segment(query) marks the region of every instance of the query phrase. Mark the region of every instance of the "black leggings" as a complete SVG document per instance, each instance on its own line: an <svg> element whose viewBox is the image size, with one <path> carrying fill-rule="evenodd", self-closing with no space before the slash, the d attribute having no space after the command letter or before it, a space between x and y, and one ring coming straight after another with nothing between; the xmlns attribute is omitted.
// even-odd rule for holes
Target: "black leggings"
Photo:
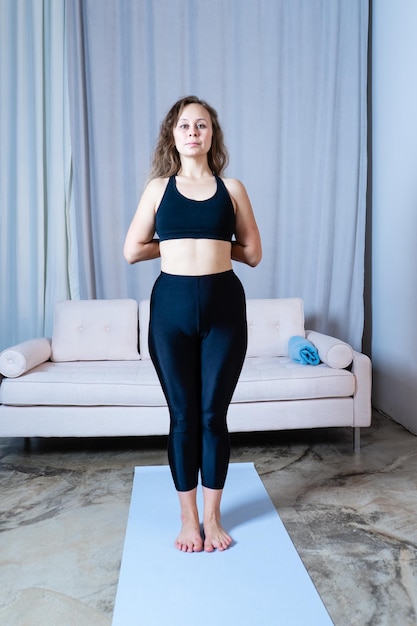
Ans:
<svg viewBox="0 0 417 626"><path fill-rule="evenodd" d="M149 349L169 407L171 423L168 444L168 457L175 486L178 491L189 491L197 486L199 469L203 486L214 489L222 489L226 478L230 454L230 445L226 419L228 408L240 374L247 347L247 329L245 295L238 277L231 271L201 276L184 276L161 273L152 290L149 336Z"/></svg>

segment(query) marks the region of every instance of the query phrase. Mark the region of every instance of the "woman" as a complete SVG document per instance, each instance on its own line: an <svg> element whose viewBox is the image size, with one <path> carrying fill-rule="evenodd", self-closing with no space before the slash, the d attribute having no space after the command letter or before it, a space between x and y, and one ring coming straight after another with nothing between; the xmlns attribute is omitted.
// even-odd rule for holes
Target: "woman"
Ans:
<svg viewBox="0 0 417 626"><path fill-rule="evenodd" d="M168 403L171 421L168 448L169 463L180 503L182 527L174 545L183 552L226 550L233 540L221 525L220 504L230 456L230 447L226 415L245 357L247 341L246 306L242 285L232 269L232 259L255 267L261 260L261 240L246 189L239 181L220 177L227 163L227 155L216 111L210 105L190 95L175 103L162 123L149 182L144 191L126 237L124 255L129 263L161 257L161 272L152 291L149 336L150 353ZM199 471L201 475L204 503L203 521L204 539L201 535L196 499Z"/></svg>

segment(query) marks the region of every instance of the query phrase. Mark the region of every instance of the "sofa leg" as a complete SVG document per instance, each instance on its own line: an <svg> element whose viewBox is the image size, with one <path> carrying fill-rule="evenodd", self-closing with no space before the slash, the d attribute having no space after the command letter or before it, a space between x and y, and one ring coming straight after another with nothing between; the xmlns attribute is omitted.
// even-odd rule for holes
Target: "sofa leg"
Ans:
<svg viewBox="0 0 417 626"><path fill-rule="evenodd" d="M354 427L353 431L353 442L354 452L356 453L360 452L360 427Z"/></svg>

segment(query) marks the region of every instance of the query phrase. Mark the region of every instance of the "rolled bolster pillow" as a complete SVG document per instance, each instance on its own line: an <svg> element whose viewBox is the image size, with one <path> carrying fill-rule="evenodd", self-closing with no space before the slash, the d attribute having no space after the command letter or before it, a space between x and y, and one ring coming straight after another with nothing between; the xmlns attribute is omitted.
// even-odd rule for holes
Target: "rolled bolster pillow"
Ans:
<svg viewBox="0 0 417 626"><path fill-rule="evenodd" d="M48 360L51 354L51 347L50 340L46 338L35 338L6 349L0 353L0 372L4 377L14 378L19 376L36 366Z"/></svg>
<svg viewBox="0 0 417 626"><path fill-rule="evenodd" d="M298 363L309 365L318 365L320 362L318 352L314 345L307 339L301 336L294 336L289 339L288 346L288 352L291 359Z"/></svg>
<svg viewBox="0 0 417 626"><path fill-rule="evenodd" d="M321 361L335 369L343 369L347 367L352 363L353 357L353 349L349 344L338 339L315 331L306 331L306 334L309 340L314 344L318 351Z"/></svg>

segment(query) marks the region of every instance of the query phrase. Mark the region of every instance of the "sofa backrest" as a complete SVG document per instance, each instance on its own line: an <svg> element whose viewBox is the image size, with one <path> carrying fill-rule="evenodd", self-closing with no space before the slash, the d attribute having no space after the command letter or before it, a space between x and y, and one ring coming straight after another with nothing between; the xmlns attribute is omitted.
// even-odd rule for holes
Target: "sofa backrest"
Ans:
<svg viewBox="0 0 417 626"><path fill-rule="evenodd" d="M248 342L247 357L262 356L288 356L288 342L291 337L296 335L305 337L304 322L304 307L302 298L283 298L281 299L247 299Z"/></svg>
<svg viewBox="0 0 417 626"><path fill-rule="evenodd" d="M293 335L305 336L304 323L304 307L302 298L284 298L280 299L247 299L248 345L247 356L288 356L288 341ZM148 347L149 305L149 300L144 300L139 303L139 338L140 354L143 359L150 358Z"/></svg>
<svg viewBox="0 0 417 626"><path fill-rule="evenodd" d="M58 361L93 360L134 360L139 358L149 359L148 338L150 300L144 300L139 303L139 311L136 301L127 299L118 300L87 300L58 302L55 310L51 360ZM305 336L303 302L301 298L247 299L248 345L247 356L288 356L288 340L294 335ZM138 353L138 320L139 322L139 344L140 358Z"/></svg>
<svg viewBox="0 0 417 626"><path fill-rule="evenodd" d="M54 323L51 350L51 361L113 360L136 360L140 358L138 351L138 305L135 300L127 299L110 300L71 300L59 302L55 305L54 316Z"/></svg>
<svg viewBox="0 0 417 626"><path fill-rule="evenodd" d="M150 313L150 300L143 300L139 302L139 348L142 359L149 359L150 357L148 345L148 336Z"/></svg>

